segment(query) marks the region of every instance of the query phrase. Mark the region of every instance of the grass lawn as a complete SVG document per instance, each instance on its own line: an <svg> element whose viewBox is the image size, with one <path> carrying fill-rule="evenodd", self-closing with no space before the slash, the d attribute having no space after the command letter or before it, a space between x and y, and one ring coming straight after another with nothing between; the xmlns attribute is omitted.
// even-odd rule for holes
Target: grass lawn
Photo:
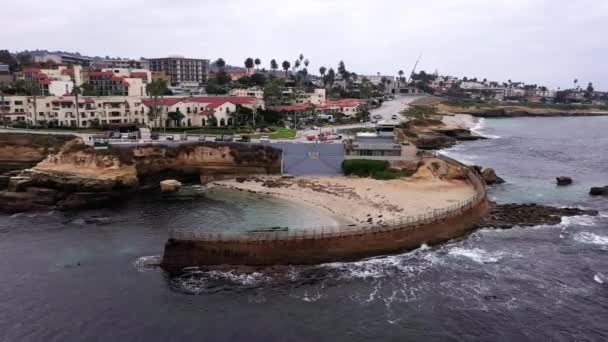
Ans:
<svg viewBox="0 0 608 342"><path fill-rule="evenodd" d="M273 127L270 129L275 131L274 132L265 134L257 134L250 136L253 138L257 139L261 137L263 135L268 135L270 139L287 139L294 138L296 135L296 131L292 129L281 127Z"/></svg>

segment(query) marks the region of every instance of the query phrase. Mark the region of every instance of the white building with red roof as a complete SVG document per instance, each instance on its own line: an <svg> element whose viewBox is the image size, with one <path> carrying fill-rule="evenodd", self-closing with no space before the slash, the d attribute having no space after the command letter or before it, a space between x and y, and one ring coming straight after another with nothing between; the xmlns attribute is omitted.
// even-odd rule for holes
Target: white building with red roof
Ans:
<svg viewBox="0 0 608 342"><path fill-rule="evenodd" d="M81 84L82 80L81 73L81 66L75 66L71 68L61 66L56 69L44 69L31 67L29 68L25 68L17 73L17 79L26 81L31 86L36 86L38 95L50 95L59 96L71 93L75 84Z"/></svg>
<svg viewBox="0 0 608 342"><path fill-rule="evenodd" d="M214 117L218 127L227 126L232 125L232 114L235 113L239 105L253 110L264 109L264 102L256 97L246 96L190 96L188 97L164 97L157 100L149 98L143 99L143 103L146 107L148 113L155 106L157 106L161 116L153 122L148 123L152 126L161 126L162 122L168 120L168 113L174 112L178 112L184 115L184 117L179 124L179 126L191 127L192 126L206 126L210 124L210 119Z"/></svg>

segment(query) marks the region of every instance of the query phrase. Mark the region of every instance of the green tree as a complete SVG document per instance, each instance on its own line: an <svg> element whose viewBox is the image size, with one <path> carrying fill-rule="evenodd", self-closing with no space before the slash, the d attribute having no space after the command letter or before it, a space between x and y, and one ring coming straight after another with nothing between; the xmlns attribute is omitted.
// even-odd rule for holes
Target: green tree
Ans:
<svg viewBox="0 0 608 342"><path fill-rule="evenodd" d="M175 126L181 126L181 120L182 120L186 117L181 112L177 111L174 111L167 113L168 118L172 120L173 121Z"/></svg>
<svg viewBox="0 0 608 342"><path fill-rule="evenodd" d="M401 83L402 82L404 81L403 75L404 77L404 72L403 70L399 70L398 73Z"/></svg>
<svg viewBox="0 0 608 342"><path fill-rule="evenodd" d="M83 83L82 88L82 95L87 96L97 96L97 93L95 88L89 83Z"/></svg>
<svg viewBox="0 0 608 342"><path fill-rule="evenodd" d="M594 88L592 83L590 82L589 82L585 92L585 98L589 100L590 100L593 98L594 92Z"/></svg>
<svg viewBox="0 0 608 342"><path fill-rule="evenodd" d="M310 60L306 59L303 61L303 63L306 68L308 67L310 62L308 61Z"/></svg>
<svg viewBox="0 0 608 342"><path fill-rule="evenodd" d="M276 75L276 71L278 68L279 67L278 64L275 59L272 59L270 62L270 67L273 71L273 75Z"/></svg>
<svg viewBox="0 0 608 342"><path fill-rule="evenodd" d="M147 114L149 121L155 121L160 117L161 113L161 104L159 100L159 97L163 96L167 89L167 84L165 80L154 80L147 84L146 88L146 92L153 101L151 102L150 109Z"/></svg>
<svg viewBox="0 0 608 342"><path fill-rule="evenodd" d="M257 57L254 61L254 63L256 67L256 69L259 69L259 65L261 64L261 60L258 58Z"/></svg>
<svg viewBox="0 0 608 342"><path fill-rule="evenodd" d="M325 82L331 86L329 87L333 87L333 85L335 81L336 74L333 68L330 68L327 73L327 82Z"/></svg>
<svg viewBox="0 0 608 342"><path fill-rule="evenodd" d="M8 65L9 66L9 70L11 73L16 71L19 62L18 61L8 50L0 50L0 63L3 63Z"/></svg>
<svg viewBox="0 0 608 342"><path fill-rule="evenodd" d="M289 62L285 60L282 64L282 68L284 69L285 73L285 77L289 76L288 75L288 72L290 68L290 66L291 66Z"/></svg>
<svg viewBox="0 0 608 342"><path fill-rule="evenodd" d="M76 108L77 126L78 127L80 127L80 121L79 102L79 97L81 93L82 95L82 87L80 86L74 86L72 90L72 94L75 96L76 105L75 103Z"/></svg>
<svg viewBox="0 0 608 342"><path fill-rule="evenodd" d="M249 57L247 57L244 63L245 67L249 70L253 68L255 63L254 62L253 58Z"/></svg>
<svg viewBox="0 0 608 342"><path fill-rule="evenodd" d="M282 94L284 83L283 79L275 78L270 81L264 88L264 99L267 104L271 106L277 105L282 103Z"/></svg>
<svg viewBox="0 0 608 342"><path fill-rule="evenodd" d="M219 70L220 71L224 71L225 65L226 67L226 63L222 58L218 58L215 62L215 64Z"/></svg>
<svg viewBox="0 0 608 342"><path fill-rule="evenodd" d="M250 79L252 84L256 85L261 87L265 85L267 80L265 75L262 73L257 73L253 75L252 75Z"/></svg>

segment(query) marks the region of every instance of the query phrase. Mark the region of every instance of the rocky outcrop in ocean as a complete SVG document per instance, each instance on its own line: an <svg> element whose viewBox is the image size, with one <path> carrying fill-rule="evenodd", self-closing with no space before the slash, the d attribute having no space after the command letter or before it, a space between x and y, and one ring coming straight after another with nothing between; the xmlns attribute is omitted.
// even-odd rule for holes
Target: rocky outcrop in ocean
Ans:
<svg viewBox="0 0 608 342"><path fill-rule="evenodd" d="M587 210L576 208L561 208L542 205L533 203L527 204L508 204L494 205L491 210L489 215L482 219L476 228L489 228L508 229L516 226L525 227L541 225L555 225L560 223L563 216L573 216L584 215L595 216L599 213L595 210Z"/></svg>
<svg viewBox="0 0 608 342"><path fill-rule="evenodd" d="M590 190L589 194L593 196L608 196L608 184L607 186L601 187L592 187Z"/></svg>

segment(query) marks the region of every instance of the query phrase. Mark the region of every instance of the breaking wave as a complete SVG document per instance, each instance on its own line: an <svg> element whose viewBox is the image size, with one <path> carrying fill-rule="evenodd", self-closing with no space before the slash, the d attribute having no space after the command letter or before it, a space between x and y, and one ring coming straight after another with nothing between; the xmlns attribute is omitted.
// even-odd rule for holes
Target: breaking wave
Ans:
<svg viewBox="0 0 608 342"><path fill-rule="evenodd" d="M581 243L588 244L599 245L604 246L608 246L608 237L588 232L581 232L574 235L574 240Z"/></svg>

